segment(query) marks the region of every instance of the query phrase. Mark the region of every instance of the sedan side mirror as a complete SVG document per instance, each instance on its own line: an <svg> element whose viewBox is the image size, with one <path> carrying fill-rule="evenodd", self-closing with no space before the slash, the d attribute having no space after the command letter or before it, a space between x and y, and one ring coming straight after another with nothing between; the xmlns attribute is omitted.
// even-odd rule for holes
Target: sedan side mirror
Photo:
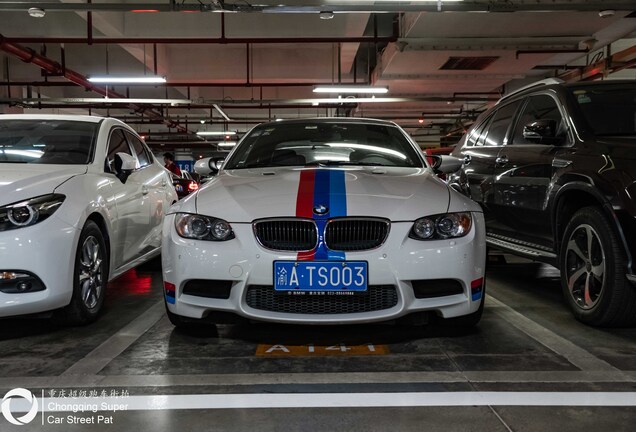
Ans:
<svg viewBox="0 0 636 432"><path fill-rule="evenodd" d="M130 175L136 168L136 163L134 158L130 155L126 153L120 152L115 155L115 175L119 178L122 183L126 183L127 179Z"/></svg>
<svg viewBox="0 0 636 432"><path fill-rule="evenodd" d="M223 164L224 158L216 157L207 158L201 159L195 162L194 169L195 173L205 176L213 176L217 175L219 171L219 167Z"/></svg>
<svg viewBox="0 0 636 432"><path fill-rule="evenodd" d="M453 156L447 155L433 155L428 157L433 159L433 163L432 166L435 172L448 174L453 173L457 171L462 167L463 161L462 159Z"/></svg>

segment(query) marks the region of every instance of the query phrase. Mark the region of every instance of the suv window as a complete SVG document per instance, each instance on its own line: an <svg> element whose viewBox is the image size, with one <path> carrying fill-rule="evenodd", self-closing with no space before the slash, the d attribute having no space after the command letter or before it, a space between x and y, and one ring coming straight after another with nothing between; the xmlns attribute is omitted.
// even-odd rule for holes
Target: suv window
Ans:
<svg viewBox="0 0 636 432"><path fill-rule="evenodd" d="M116 171L114 164L115 156L118 153L124 153L128 154L132 156L129 146L122 130L118 128L113 130L110 136L109 141L107 156L105 163L105 172L115 173Z"/></svg>
<svg viewBox="0 0 636 432"><path fill-rule="evenodd" d="M514 101L497 109L487 130L487 133L485 137L480 137L480 145L495 146L506 145L506 136L510 125L520 103L519 101Z"/></svg>
<svg viewBox="0 0 636 432"><path fill-rule="evenodd" d="M478 145L477 142L484 128L488 125L492 118L492 116L488 117L490 118L485 119L482 123L478 125L470 131L468 136L466 140L466 146L473 146Z"/></svg>
<svg viewBox="0 0 636 432"><path fill-rule="evenodd" d="M632 83L613 83L603 82L596 85L577 86L569 89L575 98L577 105L591 128L594 134L608 136L631 136L636 135L636 86Z"/></svg>
<svg viewBox="0 0 636 432"><path fill-rule="evenodd" d="M132 147L137 157L138 163L138 167L143 167L147 166L151 163L151 159L145 146L138 137L127 131L125 132Z"/></svg>
<svg viewBox="0 0 636 432"><path fill-rule="evenodd" d="M556 137L565 137L566 130L565 129L563 119L556 102L553 98L547 95L537 95L529 97L520 115L513 135L512 144L535 144L540 143L540 140L531 140L524 137L523 132L524 126L540 120L552 120L556 123L555 134Z"/></svg>

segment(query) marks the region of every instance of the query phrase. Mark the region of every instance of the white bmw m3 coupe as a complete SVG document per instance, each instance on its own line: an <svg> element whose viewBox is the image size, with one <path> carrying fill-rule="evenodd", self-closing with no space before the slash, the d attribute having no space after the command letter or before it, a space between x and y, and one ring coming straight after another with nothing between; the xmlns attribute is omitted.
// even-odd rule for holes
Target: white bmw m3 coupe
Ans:
<svg viewBox="0 0 636 432"><path fill-rule="evenodd" d="M392 122L354 118L325 119L280 121L257 126L246 135L226 159L220 172L195 194L173 206L166 217L163 229L162 257L165 301L169 317L176 326L199 322L224 323L238 317L258 321L311 324L368 323L410 317L421 323L431 313L463 325L475 325L480 319L484 304L485 228L481 207L440 181L418 147L402 129ZM457 158L439 157L438 171L453 171L461 165ZM207 171L216 174L216 160L201 160Z"/></svg>
<svg viewBox="0 0 636 432"><path fill-rule="evenodd" d="M161 229L164 214L177 199L169 172L158 163L151 152L132 129L116 119L82 116L1 115L0 120L0 317L38 313L56 310L57 316L72 324L85 324L96 319L102 306L107 282L131 268L160 253Z"/></svg>

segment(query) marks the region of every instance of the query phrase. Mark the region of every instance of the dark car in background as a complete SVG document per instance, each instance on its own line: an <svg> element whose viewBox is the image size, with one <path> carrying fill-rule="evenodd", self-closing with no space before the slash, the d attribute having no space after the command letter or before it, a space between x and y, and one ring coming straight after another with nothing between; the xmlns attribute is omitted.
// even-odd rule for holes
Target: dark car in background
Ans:
<svg viewBox="0 0 636 432"><path fill-rule="evenodd" d="M178 195L179 199L181 199L190 194L197 191L200 187L200 183L198 179L198 175L190 173L186 171L182 171L182 175L178 176L172 173L173 184Z"/></svg>
<svg viewBox="0 0 636 432"><path fill-rule="evenodd" d="M636 81L609 81L566 84L558 80L549 79L533 84L502 98L496 105L481 116L459 143L452 155L464 160L463 169L450 178L451 185L482 205L486 217L487 241L490 247L554 265L561 270L561 283L564 296L575 316L584 323L601 326L623 326L636 324L636 279L634 258L636 247Z"/></svg>

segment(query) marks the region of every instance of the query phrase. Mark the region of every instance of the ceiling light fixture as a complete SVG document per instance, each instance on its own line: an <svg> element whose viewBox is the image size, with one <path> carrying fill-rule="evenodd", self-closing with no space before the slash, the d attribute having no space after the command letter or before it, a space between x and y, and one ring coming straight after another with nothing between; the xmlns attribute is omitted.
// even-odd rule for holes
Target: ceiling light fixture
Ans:
<svg viewBox="0 0 636 432"><path fill-rule="evenodd" d="M404 102L409 102L413 99L405 98L394 98L370 97L366 98L352 97L347 97L345 98L329 98L307 99L298 99L290 101L293 103L301 103L310 104L313 106L320 104L349 103L381 103Z"/></svg>
<svg viewBox="0 0 636 432"><path fill-rule="evenodd" d="M236 135L236 131L199 131L195 134L202 136L219 136L232 135Z"/></svg>
<svg viewBox="0 0 636 432"><path fill-rule="evenodd" d="M188 99L156 99L134 98L56 98L38 99L32 98L30 99L22 99L23 103L31 105L41 105L45 108L47 103L78 104L149 104L164 105L164 104L173 106L182 105L188 105L192 104L192 101Z"/></svg>
<svg viewBox="0 0 636 432"><path fill-rule="evenodd" d="M313 89L313 93L337 93L360 94L384 94L388 93L388 87L362 86L351 85L351 86L334 85L332 86L318 86Z"/></svg>
<svg viewBox="0 0 636 432"><path fill-rule="evenodd" d="M153 84L166 83L166 78L158 76L149 76L127 77L101 76L94 77L89 77L88 81L95 83L114 84Z"/></svg>
<svg viewBox="0 0 636 432"><path fill-rule="evenodd" d="M236 145L237 143L234 141L226 141L224 142L220 142L219 141L218 146L223 147L232 147Z"/></svg>

